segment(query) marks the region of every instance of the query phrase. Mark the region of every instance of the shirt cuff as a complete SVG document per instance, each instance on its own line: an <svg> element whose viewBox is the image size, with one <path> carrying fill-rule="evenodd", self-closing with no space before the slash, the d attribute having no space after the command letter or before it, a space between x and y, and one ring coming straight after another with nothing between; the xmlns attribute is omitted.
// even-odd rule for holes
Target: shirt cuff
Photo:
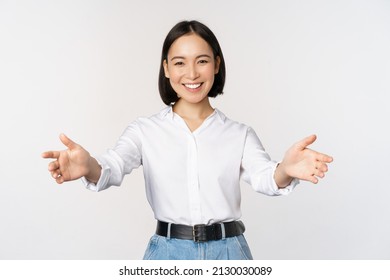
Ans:
<svg viewBox="0 0 390 280"><path fill-rule="evenodd" d="M111 171L108 165L103 164L97 160L99 164L102 168L100 177L97 183L96 184L89 181L84 177L81 178L82 183L83 183L86 188L92 191L98 192L103 190L107 188L108 187L107 184L110 177Z"/></svg>
<svg viewBox="0 0 390 280"><path fill-rule="evenodd" d="M274 176L276 169L280 162L275 162L272 172L273 176L272 185L275 195L287 195L292 192L295 187L300 183L299 179L295 178L291 181L289 185L283 188L279 188L276 183L274 177Z"/></svg>

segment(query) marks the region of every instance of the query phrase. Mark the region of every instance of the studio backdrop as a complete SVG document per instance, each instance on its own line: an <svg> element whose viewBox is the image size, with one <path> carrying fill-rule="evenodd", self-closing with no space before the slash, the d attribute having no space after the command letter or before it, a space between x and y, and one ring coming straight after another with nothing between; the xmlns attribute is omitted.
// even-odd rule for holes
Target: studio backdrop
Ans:
<svg viewBox="0 0 390 280"><path fill-rule="evenodd" d="M390 91L390 2L373 0L289 1L168 0L164 1L87 0L77 1L17 1L0 0L0 145L0 259L141 259L149 239L155 229L155 221L145 195L142 167L126 177L122 185L97 193L85 189L80 181L57 185L47 171L48 160L40 158L42 151L65 148L57 137L63 132L97 156L113 146L127 125L139 116L150 116L165 107L159 96L157 84L161 49L164 38L173 25L182 20L191 19L199 20L211 28L220 42L226 60L227 78L224 93L211 103L232 119L253 127L273 160L281 160L285 150L297 141L313 133L319 137L312 148L335 157L326 176L316 185L303 181L288 197L267 197L253 191L249 185L241 183L243 219L247 229L245 234L255 259L390 259L390 187L388 178L390 148L388 95Z"/></svg>

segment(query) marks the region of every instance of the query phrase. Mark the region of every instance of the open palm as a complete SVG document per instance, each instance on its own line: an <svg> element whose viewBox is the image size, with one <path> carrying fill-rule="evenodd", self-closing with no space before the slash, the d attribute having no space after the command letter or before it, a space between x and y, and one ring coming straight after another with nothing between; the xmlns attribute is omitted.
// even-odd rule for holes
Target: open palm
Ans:
<svg viewBox="0 0 390 280"><path fill-rule="evenodd" d="M91 158L89 152L63 134L61 134L60 139L67 148L66 150L58 151L48 151L43 153L42 156L44 158L50 158L55 160L49 163L48 169L54 179L60 184L64 182L78 179L84 176L88 173L89 162Z"/></svg>
<svg viewBox="0 0 390 280"><path fill-rule="evenodd" d="M332 162L333 158L329 156L310 149L307 147L311 144L316 140L316 135L311 135L294 144L290 149L288 149L282 162L284 166L286 174L291 177L297 178L303 180L309 181L313 183L317 183L319 178L323 178L328 170L327 162L328 163Z"/></svg>

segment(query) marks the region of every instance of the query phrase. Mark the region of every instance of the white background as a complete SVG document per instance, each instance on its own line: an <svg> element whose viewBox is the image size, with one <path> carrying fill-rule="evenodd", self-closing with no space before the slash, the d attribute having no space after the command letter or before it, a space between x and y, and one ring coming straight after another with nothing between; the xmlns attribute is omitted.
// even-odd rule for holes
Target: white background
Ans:
<svg viewBox="0 0 390 280"><path fill-rule="evenodd" d="M128 123L139 116L149 116L164 107L158 93L157 82L161 49L164 38L173 25L184 19L197 19L209 26L217 36L224 52L227 68L227 81L224 94L212 102L230 118L248 124L254 128L272 158L279 161L290 144L314 132L319 136L313 148L332 155L335 159L325 179L317 185L302 182L289 197L267 197L256 193L246 184L242 184L242 219L247 227L246 236L255 259L390 259L389 148L390 139L388 124L390 117L387 95L390 91L390 1L363 0L301 1L228 1L224 0L170 1L85 1L14 1L0 0L0 173L0 259L140 259L155 228L155 222L144 193L142 167L127 177L120 188L114 187L99 194L86 190L79 181L57 186L47 171L48 161L39 157L44 150L64 148L57 137L62 131L96 155L113 146Z"/></svg>

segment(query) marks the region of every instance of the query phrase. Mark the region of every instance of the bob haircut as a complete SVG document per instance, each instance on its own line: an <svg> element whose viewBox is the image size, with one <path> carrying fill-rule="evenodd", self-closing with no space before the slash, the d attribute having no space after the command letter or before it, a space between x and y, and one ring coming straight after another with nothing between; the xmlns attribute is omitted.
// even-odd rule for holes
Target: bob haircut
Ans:
<svg viewBox="0 0 390 280"><path fill-rule="evenodd" d="M163 45L159 77L159 91L163 102L167 105L169 105L176 102L179 98L171 86L169 79L165 77L164 66L164 60L167 60L168 52L173 42L181 36L193 33L199 36L207 42L213 51L214 59L218 57L220 58L219 70L215 77L213 85L208 94L209 97L215 97L223 92L225 81L226 72L225 68L225 64L221 48L216 37L208 27L197 21L183 21L176 24L170 31L166 37Z"/></svg>

